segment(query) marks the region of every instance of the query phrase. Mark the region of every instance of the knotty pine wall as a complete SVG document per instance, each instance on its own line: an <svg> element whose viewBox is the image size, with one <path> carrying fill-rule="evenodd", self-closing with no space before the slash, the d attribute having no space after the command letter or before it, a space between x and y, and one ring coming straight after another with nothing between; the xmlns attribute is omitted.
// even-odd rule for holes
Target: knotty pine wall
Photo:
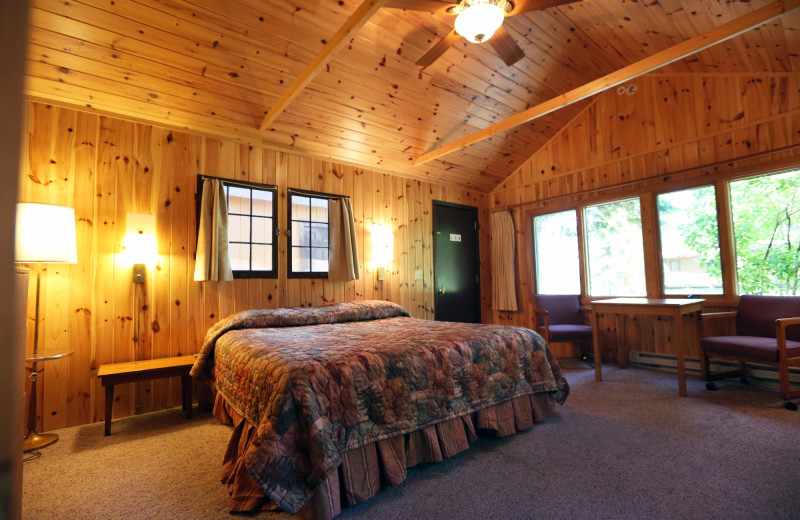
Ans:
<svg viewBox="0 0 800 520"><path fill-rule="evenodd" d="M533 292L531 217L535 215L575 207L578 203L597 202L689 187L745 174L800 166L800 76L793 74L767 74L757 77L735 74L670 76L653 74L635 79L637 93L618 95L615 89L600 95L549 142L490 194L489 209L509 208L513 212L517 234L517 265L519 313L492 312L492 322L533 326ZM631 316L625 332L635 350L675 355L676 351L670 340L670 323L662 319ZM731 294L705 305L708 310L728 310L736 303ZM611 318L600 326L605 331L604 344L608 350L608 335L619 335ZM553 348L558 356L575 355L576 350L568 345L554 344ZM648 280L648 297L659 297L658 281ZM691 357L700 355L694 333L688 340ZM645 227L645 236L653 238L657 230ZM645 256L658 255L655 246L645 250Z"/></svg>
<svg viewBox="0 0 800 520"><path fill-rule="evenodd" d="M20 178L19 201L56 203L76 208L78 261L76 265L43 265L41 294L40 351L46 354L68 351L75 353L66 359L45 362L41 376L39 432L102 420L104 394L95 374L99 364L197 353L207 329L221 318L243 309L319 305L350 300L385 299L401 304L415 317L433 319L432 204L434 199L480 207L482 229L488 229L484 194L452 188L223 140L30 101L27 105L27 127ZM279 219L281 230L285 230L286 187L349 195L354 206L362 278L352 282L286 278L286 237L282 234L278 242L280 278L201 283L192 281L196 235L195 193L197 173L277 185L279 189ZM155 214L160 263L149 270L143 287L132 284L132 268L119 257L128 212ZM179 381L159 380L115 387L114 416L119 417L180 404ZM374 224L384 224L394 232L394 262L383 283L377 281L371 259L370 227ZM33 350L34 288L32 275L28 310L28 355ZM485 270L488 246L485 230L481 236L481 253ZM422 269L424 280L413 280L416 269Z"/></svg>

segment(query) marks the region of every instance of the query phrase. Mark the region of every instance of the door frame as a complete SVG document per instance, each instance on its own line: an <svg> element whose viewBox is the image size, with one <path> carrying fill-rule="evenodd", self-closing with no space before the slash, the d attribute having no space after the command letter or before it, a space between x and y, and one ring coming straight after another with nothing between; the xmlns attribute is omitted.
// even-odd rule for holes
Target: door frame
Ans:
<svg viewBox="0 0 800 520"><path fill-rule="evenodd" d="M467 210L472 213L474 225L475 255L475 274L476 278L475 291L475 310L478 321L477 323L482 323L481 289L480 276L481 267L480 260L480 237L479 208L476 206L433 200L432 217L432 259L434 278L433 294L434 298L434 319L438 320L437 292L438 288L436 272L436 231L437 215L438 209L443 207Z"/></svg>

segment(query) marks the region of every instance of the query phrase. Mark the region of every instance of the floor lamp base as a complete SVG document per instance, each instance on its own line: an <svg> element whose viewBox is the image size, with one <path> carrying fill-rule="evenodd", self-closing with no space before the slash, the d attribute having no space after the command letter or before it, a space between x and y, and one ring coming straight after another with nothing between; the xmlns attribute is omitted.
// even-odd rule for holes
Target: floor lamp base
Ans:
<svg viewBox="0 0 800 520"><path fill-rule="evenodd" d="M24 438L23 445L23 452L33 451L50 445L56 442L59 438L57 434L53 433L46 433L40 434L35 431L35 429L30 429Z"/></svg>

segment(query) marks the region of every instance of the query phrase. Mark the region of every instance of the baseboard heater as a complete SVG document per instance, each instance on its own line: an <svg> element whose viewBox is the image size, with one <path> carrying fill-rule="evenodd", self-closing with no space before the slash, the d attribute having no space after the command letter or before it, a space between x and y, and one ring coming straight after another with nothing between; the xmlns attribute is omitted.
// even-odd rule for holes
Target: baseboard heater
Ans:
<svg viewBox="0 0 800 520"><path fill-rule="evenodd" d="M648 353L636 351L630 351L630 361L633 366L658 369L677 372L677 360L676 356ZM778 373L776 368L769 366L746 363L747 378L754 381L778 385ZM711 373L735 369L739 365L735 362L711 360ZM700 362L698 358L686 357L685 362L686 374L700 375ZM794 386L800 386L800 369L790 367L790 383Z"/></svg>

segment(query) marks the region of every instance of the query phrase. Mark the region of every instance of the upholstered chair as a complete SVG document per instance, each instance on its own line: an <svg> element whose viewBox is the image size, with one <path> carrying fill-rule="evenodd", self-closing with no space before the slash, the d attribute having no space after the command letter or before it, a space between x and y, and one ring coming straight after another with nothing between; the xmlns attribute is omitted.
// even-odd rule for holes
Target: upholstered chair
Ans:
<svg viewBox="0 0 800 520"><path fill-rule="evenodd" d="M774 366L778 371L780 393L787 409L796 410L798 405L788 400L800 397L800 388L790 388L789 367L800 367L800 296L768 296L742 295L736 312L705 313L701 315L704 331L709 320L720 318L735 318L736 335L726 336L700 337L701 357L701 372L709 391L718 389L713 381L731 377L739 377L741 382L747 384L746 363ZM738 369L712 374L710 370L710 358L719 358L738 361Z"/></svg>
<svg viewBox="0 0 800 520"><path fill-rule="evenodd" d="M585 309L581 308L580 295L553 295L537 294L535 298L534 321L536 331L544 337L547 342L559 342L578 343L581 348L581 359L587 360L591 357L593 332L590 325L585 324L584 315Z"/></svg>

